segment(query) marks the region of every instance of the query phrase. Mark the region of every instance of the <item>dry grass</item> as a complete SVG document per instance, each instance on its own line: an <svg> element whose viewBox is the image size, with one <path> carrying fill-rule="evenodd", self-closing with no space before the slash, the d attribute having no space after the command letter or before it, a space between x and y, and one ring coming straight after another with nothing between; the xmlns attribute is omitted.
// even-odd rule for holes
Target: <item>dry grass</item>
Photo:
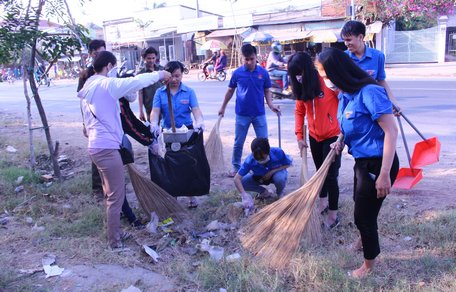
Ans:
<svg viewBox="0 0 456 292"><path fill-rule="evenodd" d="M220 233L211 239L211 244L225 247L225 256L238 251L242 256L241 261L233 263L222 261L217 263L208 259L207 253L199 252L194 255L185 254L184 248L195 246L201 240L186 232L186 244L170 244L161 251L162 261L156 264L141 252L136 240L144 238L152 241L152 236L146 232L129 229L136 238L127 242L130 253L114 253L107 251L103 224L105 207L91 196L89 163L84 164L76 176L66 181L47 187L35 179L35 174L27 169L27 141L16 141L17 134L0 140L0 149L4 149L5 145L14 145L20 152L13 154L0 151L0 208L2 217L9 216L9 223L0 226L0 291L52 291L60 278L45 280L42 272L31 275L19 274L18 270L39 267L43 254L50 252L56 254L58 265L65 268L72 265L106 263L128 266L140 266L163 274L174 280L177 291L217 291L220 287L232 291L456 291L456 209L434 209L428 205L426 211L418 212L414 204L398 208L409 197L392 195L385 200L379 218L381 253L374 273L366 279L358 281L347 277L347 272L357 268L363 260L362 253L349 250L348 246L357 238L358 232L353 223L353 203L351 199L351 182L342 182L341 189L340 210L341 225L333 230L322 232L321 245L312 246L302 243L285 269L278 271L268 268L242 248L236 229L246 223L242 217L235 229ZM208 198L196 209L191 212L192 227L190 231L202 232L207 224L213 220L228 223L227 210L230 205L239 200L237 192L212 191ZM16 175L24 175L24 191L18 194L14 193ZM45 231L32 231L34 224L45 227ZM80 157L83 150L74 150L74 157ZM23 127L21 123L13 123L8 126ZM33 224L26 223L27 217L32 217ZM111 289L100 282L100 289ZM44 147L36 153L47 153ZM421 207L427 203L419 201ZM156 237L165 237L161 233ZM11 128L11 133L18 132Z"/></svg>

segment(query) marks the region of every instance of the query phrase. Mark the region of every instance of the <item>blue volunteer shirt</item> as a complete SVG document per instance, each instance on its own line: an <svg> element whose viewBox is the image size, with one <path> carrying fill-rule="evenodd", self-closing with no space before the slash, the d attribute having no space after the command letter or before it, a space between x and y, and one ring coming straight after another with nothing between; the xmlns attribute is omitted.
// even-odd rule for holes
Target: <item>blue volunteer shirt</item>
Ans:
<svg viewBox="0 0 456 292"><path fill-rule="evenodd" d="M361 58L357 58L356 55L348 50L345 51L350 57L358 66L364 70L374 79L378 81L386 80L386 75L384 67L385 67L385 58L384 54L380 51L369 47L365 47L365 53Z"/></svg>
<svg viewBox="0 0 456 292"><path fill-rule="evenodd" d="M284 152L281 148L275 147L271 147L269 157L270 155L270 160L265 164L260 164L254 159L253 154L249 154L241 166L238 172L239 175L244 176L251 172L256 176L263 176L271 170L285 165L291 165L292 159L287 155Z"/></svg>
<svg viewBox="0 0 456 292"><path fill-rule="evenodd" d="M338 118L345 143L348 146L349 152L354 158L370 158L383 156L384 132L382 128L378 125L377 119L384 114L392 114L392 104L387 95L386 91L383 87L376 85L367 85L358 92L351 94L343 92L339 93L339 99Z"/></svg>
<svg viewBox="0 0 456 292"><path fill-rule="evenodd" d="M229 83L230 88L236 89L236 97L235 114L243 116L258 116L265 115L264 100L264 90L271 87L271 83L269 75L265 69L258 65L257 64L255 70L249 71L244 65L234 71Z"/></svg>
<svg viewBox="0 0 456 292"><path fill-rule="evenodd" d="M192 125L191 109L199 106L194 90L181 83L179 88L175 95L172 95L172 105L174 114L175 124L177 128L181 127L183 125L187 126ZM171 124L168 104L168 100L166 86L163 86L156 91L153 101L153 108L159 108L163 118L161 125L164 128L171 128Z"/></svg>

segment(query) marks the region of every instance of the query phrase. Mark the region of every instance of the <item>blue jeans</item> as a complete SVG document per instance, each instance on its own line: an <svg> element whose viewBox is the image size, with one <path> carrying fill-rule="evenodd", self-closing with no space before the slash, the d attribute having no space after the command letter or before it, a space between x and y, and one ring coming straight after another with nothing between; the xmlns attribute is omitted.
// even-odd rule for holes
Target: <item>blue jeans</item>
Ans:
<svg viewBox="0 0 456 292"><path fill-rule="evenodd" d="M255 131L256 137L268 138L268 131L266 117L265 115L257 116L244 116L236 115L235 126L235 138L233 150L232 160L233 170L236 171L240 169L241 163L242 154L245 140L251 123Z"/></svg>
<svg viewBox="0 0 456 292"><path fill-rule="evenodd" d="M272 74L270 75L277 76L281 76L282 78L283 85L283 89L287 89L289 85L288 79L288 75L287 71L281 70L274 70L268 73Z"/></svg>
<svg viewBox="0 0 456 292"><path fill-rule="evenodd" d="M288 176L288 170L284 169L277 172L272 176L272 181L271 179L272 184L274 184L276 188L276 192L278 196L282 196L283 194L284 189L286 185ZM247 191L251 191L256 192L261 194L262 192L266 190L258 181L253 178L253 174L249 173L242 178L242 184L245 190Z"/></svg>

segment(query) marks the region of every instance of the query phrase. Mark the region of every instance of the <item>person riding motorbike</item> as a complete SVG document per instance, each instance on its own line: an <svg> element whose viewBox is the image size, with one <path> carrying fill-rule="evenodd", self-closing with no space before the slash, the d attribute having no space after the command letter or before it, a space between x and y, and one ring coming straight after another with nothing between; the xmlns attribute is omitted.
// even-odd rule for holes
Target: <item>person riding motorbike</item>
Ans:
<svg viewBox="0 0 456 292"><path fill-rule="evenodd" d="M288 75L286 67L286 62L281 55L282 51L282 45L278 42L274 42L271 46L272 51L270 52L268 57L267 62L266 68L270 75L271 76L275 76L282 77L283 87L283 94L289 94L289 90L288 86L289 84L288 79Z"/></svg>
<svg viewBox="0 0 456 292"><path fill-rule="evenodd" d="M224 50L221 50L220 52L220 56L217 58L215 66L215 72L223 71L227 65L227 58Z"/></svg>
<svg viewBox="0 0 456 292"><path fill-rule="evenodd" d="M215 62L216 63L218 56L218 52L216 51L214 51L211 57L205 61L204 62L203 70L207 76L213 76L214 66Z"/></svg>

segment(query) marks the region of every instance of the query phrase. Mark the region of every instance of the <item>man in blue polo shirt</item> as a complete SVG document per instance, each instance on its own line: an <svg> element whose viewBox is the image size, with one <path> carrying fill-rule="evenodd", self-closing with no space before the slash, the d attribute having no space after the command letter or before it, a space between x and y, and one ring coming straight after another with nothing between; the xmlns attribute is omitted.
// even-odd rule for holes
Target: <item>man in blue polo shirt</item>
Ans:
<svg viewBox="0 0 456 292"><path fill-rule="evenodd" d="M236 98L235 111L236 115L235 130L235 139L232 158L232 170L229 174L230 177L234 177L240 167L244 143L251 123L252 124L257 137L268 138L268 131L263 98L265 98L268 106L275 113L280 114L280 109L272 103L272 96L270 91L271 83L268 72L263 68L257 64L257 55L256 48L250 44L244 44L241 49L244 60L244 65L235 70L232 75L227 92L226 92L223 103L218 114L224 116L226 107L236 89Z"/></svg>
<svg viewBox="0 0 456 292"><path fill-rule="evenodd" d="M272 196L270 192L261 185L275 184L276 190L276 194L280 199L284 194L284 189L286 185L288 176L287 168L291 166L292 162L291 158L280 148L273 147L271 148L267 138L256 137L251 144L251 149L252 153L246 158L241 167L234 178L235 185L241 196L244 208L253 209L253 199L246 191L258 192L260 198L268 198Z"/></svg>
<svg viewBox="0 0 456 292"><path fill-rule="evenodd" d="M385 55L377 49L366 47L364 40L366 32L366 26L361 22L352 20L347 22L346 22L341 31L341 36L344 40L344 42L348 49L345 51L356 64L365 71L373 78L377 80L378 84L385 88L391 101L398 106L398 103L385 79L386 79L385 67Z"/></svg>

